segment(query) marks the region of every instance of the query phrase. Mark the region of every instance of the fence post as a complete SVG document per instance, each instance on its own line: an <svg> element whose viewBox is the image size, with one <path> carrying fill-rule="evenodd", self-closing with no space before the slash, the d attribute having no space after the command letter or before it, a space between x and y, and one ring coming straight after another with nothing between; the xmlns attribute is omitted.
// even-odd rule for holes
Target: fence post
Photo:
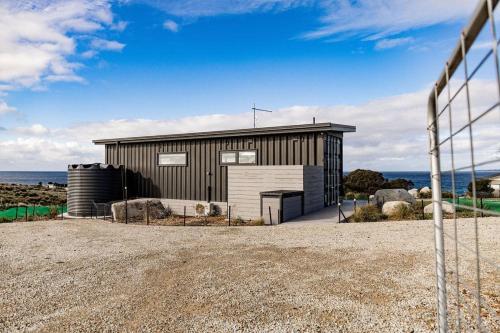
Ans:
<svg viewBox="0 0 500 333"><path fill-rule="evenodd" d="M34 203L33 205L33 221L35 221L36 217L36 207Z"/></svg>
<svg viewBox="0 0 500 333"><path fill-rule="evenodd" d="M339 201L338 206L338 223L341 223L341 204Z"/></svg>
<svg viewBox="0 0 500 333"><path fill-rule="evenodd" d="M354 205L354 211L356 211L357 203L357 202L356 198L353 199Z"/></svg>
<svg viewBox="0 0 500 333"><path fill-rule="evenodd" d="M64 204L62 204L61 207L61 220L64 220Z"/></svg>
<svg viewBox="0 0 500 333"><path fill-rule="evenodd" d="M146 201L146 211L147 225L149 225L149 201Z"/></svg>
<svg viewBox="0 0 500 333"><path fill-rule="evenodd" d="M481 196L480 201L481 213L481 217L484 217L483 206L483 199Z"/></svg>
<svg viewBox="0 0 500 333"><path fill-rule="evenodd" d="M25 209L25 221L28 222L28 207L26 204Z"/></svg>
<svg viewBox="0 0 500 333"><path fill-rule="evenodd" d="M127 197L125 200L125 224L128 224L128 206Z"/></svg>
<svg viewBox="0 0 500 333"><path fill-rule="evenodd" d="M422 219L425 219L424 206L424 202L425 201L421 200L422 214Z"/></svg>
<svg viewBox="0 0 500 333"><path fill-rule="evenodd" d="M429 143L431 166L431 181L433 209L434 230L435 252L436 274L437 304L438 318L438 332L443 333L448 332L448 317L447 302L446 279L445 255L443 221L441 183L440 146L439 141L438 110L438 91L436 86L433 93L429 96L428 109L428 123Z"/></svg>
<svg viewBox="0 0 500 333"><path fill-rule="evenodd" d="M90 208L90 218L92 221L93 217L93 206L91 203Z"/></svg>
<svg viewBox="0 0 500 333"><path fill-rule="evenodd" d="M183 220L183 225L186 226L186 206L184 206L184 208L183 213L184 211Z"/></svg>
<svg viewBox="0 0 500 333"><path fill-rule="evenodd" d="M272 216L271 211L271 207L270 206L268 207L269 213L270 225L273 225Z"/></svg>
<svg viewBox="0 0 500 333"><path fill-rule="evenodd" d="M284 221L282 221L280 209L278 209L278 224L282 223Z"/></svg>
<svg viewBox="0 0 500 333"><path fill-rule="evenodd" d="M17 221L18 217L18 212L19 204L17 204L16 209L16 213L15 218Z"/></svg>
<svg viewBox="0 0 500 333"><path fill-rule="evenodd" d="M231 226L231 206L229 206L228 209L228 216L229 226Z"/></svg>

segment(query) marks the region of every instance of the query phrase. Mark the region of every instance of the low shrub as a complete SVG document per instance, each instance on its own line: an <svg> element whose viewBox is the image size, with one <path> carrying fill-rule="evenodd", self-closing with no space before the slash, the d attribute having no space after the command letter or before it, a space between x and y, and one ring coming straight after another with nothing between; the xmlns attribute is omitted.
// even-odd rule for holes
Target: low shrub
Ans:
<svg viewBox="0 0 500 333"><path fill-rule="evenodd" d="M50 206L49 209L49 216L50 218L54 218L58 216L58 210L57 206Z"/></svg>
<svg viewBox="0 0 500 333"><path fill-rule="evenodd" d="M347 200L354 200L352 199L361 200L368 200L369 195L365 193L349 192L347 192L344 198Z"/></svg>
<svg viewBox="0 0 500 333"><path fill-rule="evenodd" d="M416 219L415 211L413 207L411 206L407 206L403 204L400 204L396 206L394 212L388 217L392 220L412 220Z"/></svg>
<svg viewBox="0 0 500 333"><path fill-rule="evenodd" d="M236 225L241 225L245 223L245 221L241 216L237 216L234 220L233 223Z"/></svg>
<svg viewBox="0 0 500 333"><path fill-rule="evenodd" d="M419 198L426 199L432 198L432 192L419 192Z"/></svg>
<svg viewBox="0 0 500 333"><path fill-rule="evenodd" d="M264 225L264 220L261 216L260 218L254 220L253 223L255 225L260 226Z"/></svg>
<svg viewBox="0 0 500 333"><path fill-rule="evenodd" d="M351 217L350 220L354 222L373 222L382 221L388 218L381 212L380 208L374 205L367 205L365 206L361 206L357 208L356 209L354 213Z"/></svg>

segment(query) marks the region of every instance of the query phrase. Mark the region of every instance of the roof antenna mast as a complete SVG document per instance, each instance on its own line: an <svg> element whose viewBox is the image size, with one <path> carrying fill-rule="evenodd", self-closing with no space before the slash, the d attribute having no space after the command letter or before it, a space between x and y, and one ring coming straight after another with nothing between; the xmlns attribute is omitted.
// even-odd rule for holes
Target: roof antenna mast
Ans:
<svg viewBox="0 0 500 333"><path fill-rule="evenodd" d="M255 103L254 103L252 108L253 112L253 127L256 128L256 111L272 113L273 111L262 109L256 108Z"/></svg>

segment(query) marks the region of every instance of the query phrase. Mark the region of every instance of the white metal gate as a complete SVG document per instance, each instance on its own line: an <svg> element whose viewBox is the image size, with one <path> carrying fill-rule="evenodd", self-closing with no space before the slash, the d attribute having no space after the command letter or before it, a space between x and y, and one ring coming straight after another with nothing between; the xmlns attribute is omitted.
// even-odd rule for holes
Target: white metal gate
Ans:
<svg viewBox="0 0 500 333"><path fill-rule="evenodd" d="M479 229L489 221L477 218L483 215L500 216L500 212L482 204L481 195L475 187L482 169L500 170L500 76L497 29L496 8L499 0L481 0L468 25L461 34L460 39L429 97L428 110L428 129L430 145L431 173L433 196L436 263L438 328L440 332L457 331L499 331L499 260L500 259L482 252L480 235L485 235ZM451 203L455 209L453 223L443 222L443 175L451 177ZM471 186L469 197L464 204L457 192L457 174L465 171L470 172ZM470 212L472 219L463 221L457 219L457 210ZM487 291L483 285L485 276L489 280Z"/></svg>

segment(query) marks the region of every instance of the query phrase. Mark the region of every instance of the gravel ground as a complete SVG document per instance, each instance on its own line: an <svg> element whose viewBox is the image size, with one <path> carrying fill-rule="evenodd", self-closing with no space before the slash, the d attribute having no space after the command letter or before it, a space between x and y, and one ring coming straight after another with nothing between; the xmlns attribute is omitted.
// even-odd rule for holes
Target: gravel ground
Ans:
<svg viewBox="0 0 500 333"><path fill-rule="evenodd" d="M40 331L45 332L76 331L154 331L183 332L205 331L220 332L313 332L420 332L435 331L435 291L433 232L431 221L416 221L345 224L285 224L273 227L176 227L112 224L107 222L79 220L0 224L0 331ZM482 268L482 293L488 307L483 312L483 324L491 331L498 331L500 326L495 314L500 313L498 273L488 260L498 265L499 251L500 219L486 218L480 221ZM474 257L467 249L460 248L460 268L464 282L473 284ZM475 325L468 308L473 306L472 290L462 286L461 292L463 321L473 330ZM469 248L474 248L472 220L461 220L459 224L460 241ZM448 278L453 282L453 245L448 240ZM452 223L448 221L445 226L448 233L452 234ZM454 303L452 288L450 303Z"/></svg>

